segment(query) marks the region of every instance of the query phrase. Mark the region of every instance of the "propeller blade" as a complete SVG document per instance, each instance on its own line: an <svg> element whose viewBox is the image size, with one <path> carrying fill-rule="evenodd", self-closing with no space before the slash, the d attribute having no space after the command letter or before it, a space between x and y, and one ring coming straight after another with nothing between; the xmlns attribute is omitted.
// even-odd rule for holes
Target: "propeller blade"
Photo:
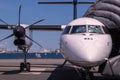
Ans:
<svg viewBox="0 0 120 80"><path fill-rule="evenodd" d="M34 25L45 20L46 19L42 19L38 21L37 21L30 25L25 28L29 28Z"/></svg>
<svg viewBox="0 0 120 80"><path fill-rule="evenodd" d="M13 36L15 34L12 34L0 40L0 42Z"/></svg>
<svg viewBox="0 0 120 80"><path fill-rule="evenodd" d="M0 21L6 25L7 26L9 26L6 28L11 29L15 29L11 26L13 25L10 25L6 22L4 20L0 19Z"/></svg>
<svg viewBox="0 0 120 80"><path fill-rule="evenodd" d="M18 24L20 27L20 23L21 13L21 3L19 7L19 12L18 17L19 15L18 20Z"/></svg>
<svg viewBox="0 0 120 80"><path fill-rule="evenodd" d="M26 35L24 36L26 37L33 42L42 48L44 47L38 43Z"/></svg>
<svg viewBox="0 0 120 80"><path fill-rule="evenodd" d="M8 23L1 19L0 20L0 21L7 25L10 25Z"/></svg>

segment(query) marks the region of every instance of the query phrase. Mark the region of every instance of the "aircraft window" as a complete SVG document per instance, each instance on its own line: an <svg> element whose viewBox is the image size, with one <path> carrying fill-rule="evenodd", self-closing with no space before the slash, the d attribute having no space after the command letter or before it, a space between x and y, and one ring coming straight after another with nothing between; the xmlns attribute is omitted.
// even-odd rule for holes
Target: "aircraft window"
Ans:
<svg viewBox="0 0 120 80"><path fill-rule="evenodd" d="M100 26L88 26L88 32L91 33L96 33L103 34L103 32Z"/></svg>
<svg viewBox="0 0 120 80"><path fill-rule="evenodd" d="M64 29L63 34L69 34L69 32L71 28L71 26L68 26Z"/></svg>
<svg viewBox="0 0 120 80"><path fill-rule="evenodd" d="M85 33L86 31L86 26L85 25L81 25L79 26L73 26L71 33Z"/></svg>

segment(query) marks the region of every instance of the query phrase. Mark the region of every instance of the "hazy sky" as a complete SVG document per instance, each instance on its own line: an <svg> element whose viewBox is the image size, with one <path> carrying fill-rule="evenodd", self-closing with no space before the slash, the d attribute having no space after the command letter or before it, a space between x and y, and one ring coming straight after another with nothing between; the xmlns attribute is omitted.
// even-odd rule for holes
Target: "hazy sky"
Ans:
<svg viewBox="0 0 120 80"><path fill-rule="evenodd" d="M18 10L20 2L21 2L22 6L21 17L21 24L31 24L36 21L41 19L45 19L46 20L38 24L46 25L51 24L53 25L56 24L61 24L65 25L72 21L73 17L73 6L71 5L41 5L37 4L37 2L48 1L74 1L72 0L20 0L0 0L0 18L7 22L9 24L14 25L18 24ZM49 49L54 49L59 48L59 40L61 33L62 32L55 32L57 31L52 32L46 31L34 31L33 34L33 39L42 45L46 48ZM14 37L11 38L0 43L1 44L6 44L7 48L11 50L15 49L17 48L13 45ZM89 5L78 5L78 17L81 17L85 12L88 9ZM12 34L12 31L4 30L0 30L0 39L1 39L6 36ZM36 50L40 48L36 45L34 43L32 48ZM95 0L77 0L80 1L97 1ZM0 24L4 24L2 23L0 22Z"/></svg>

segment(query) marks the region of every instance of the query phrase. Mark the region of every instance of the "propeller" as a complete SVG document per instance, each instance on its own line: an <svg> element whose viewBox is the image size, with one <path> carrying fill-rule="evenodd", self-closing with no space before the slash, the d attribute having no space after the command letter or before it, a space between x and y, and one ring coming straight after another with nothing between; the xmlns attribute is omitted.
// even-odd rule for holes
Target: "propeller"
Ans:
<svg viewBox="0 0 120 80"><path fill-rule="evenodd" d="M34 25L45 20L46 19L43 19L39 20L30 25L25 28L25 29L28 28L29 28Z"/></svg>
<svg viewBox="0 0 120 80"><path fill-rule="evenodd" d="M25 35L25 37L26 37L37 45L42 48L44 48L44 47L29 37L30 36ZM45 20L46 19L43 19L39 20L26 27L25 29L29 28L34 25Z"/></svg>
<svg viewBox="0 0 120 80"><path fill-rule="evenodd" d="M23 26L20 26L21 20L21 9L22 5L20 3L19 7L18 18L18 27L17 25L14 29L12 26L10 26L13 30L13 34L10 35L0 40L0 42L9 38L16 35L17 34L19 33L15 31L20 31L22 29L26 30L24 29L29 28L34 25L40 22L44 21L44 19L39 20L33 23L25 28L20 28ZM22 34L23 32L24 37L28 38L30 40L42 48L44 47L38 43L25 34L23 30ZM1 18L0 21L9 26L9 24L3 20ZM15 32L16 32L16 33L15 34Z"/></svg>
<svg viewBox="0 0 120 80"><path fill-rule="evenodd" d="M14 33L0 40L0 42L9 38L15 35ZM19 17L18 20L19 18L18 22L19 27L20 25L20 17L21 9L21 5L20 3L19 10ZM0 21L9 26L9 24L3 20L1 18ZM13 29L13 27L11 25L10 27Z"/></svg>
<svg viewBox="0 0 120 80"><path fill-rule="evenodd" d="M28 36L26 34L25 37L26 37L33 42L42 48L44 48L44 47L35 41Z"/></svg>
<svg viewBox="0 0 120 80"><path fill-rule="evenodd" d="M13 34L10 35L0 40L0 42L9 38L15 35Z"/></svg>

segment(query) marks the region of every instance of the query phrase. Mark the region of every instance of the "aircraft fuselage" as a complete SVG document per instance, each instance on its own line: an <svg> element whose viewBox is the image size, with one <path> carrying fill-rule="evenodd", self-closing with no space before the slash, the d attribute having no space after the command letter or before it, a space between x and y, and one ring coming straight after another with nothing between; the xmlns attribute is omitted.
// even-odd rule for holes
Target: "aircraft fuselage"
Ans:
<svg viewBox="0 0 120 80"><path fill-rule="evenodd" d="M94 19L90 18L79 18L81 19L77 19L73 21L69 24L68 25L63 32L62 36L61 34L60 43L61 41L60 45L60 49L64 56L66 60L67 60L73 64L77 65L78 66L86 67L90 67L99 65L104 62L106 58L108 58L111 52L112 46L112 42L111 35L107 33L104 25L100 22Z"/></svg>

